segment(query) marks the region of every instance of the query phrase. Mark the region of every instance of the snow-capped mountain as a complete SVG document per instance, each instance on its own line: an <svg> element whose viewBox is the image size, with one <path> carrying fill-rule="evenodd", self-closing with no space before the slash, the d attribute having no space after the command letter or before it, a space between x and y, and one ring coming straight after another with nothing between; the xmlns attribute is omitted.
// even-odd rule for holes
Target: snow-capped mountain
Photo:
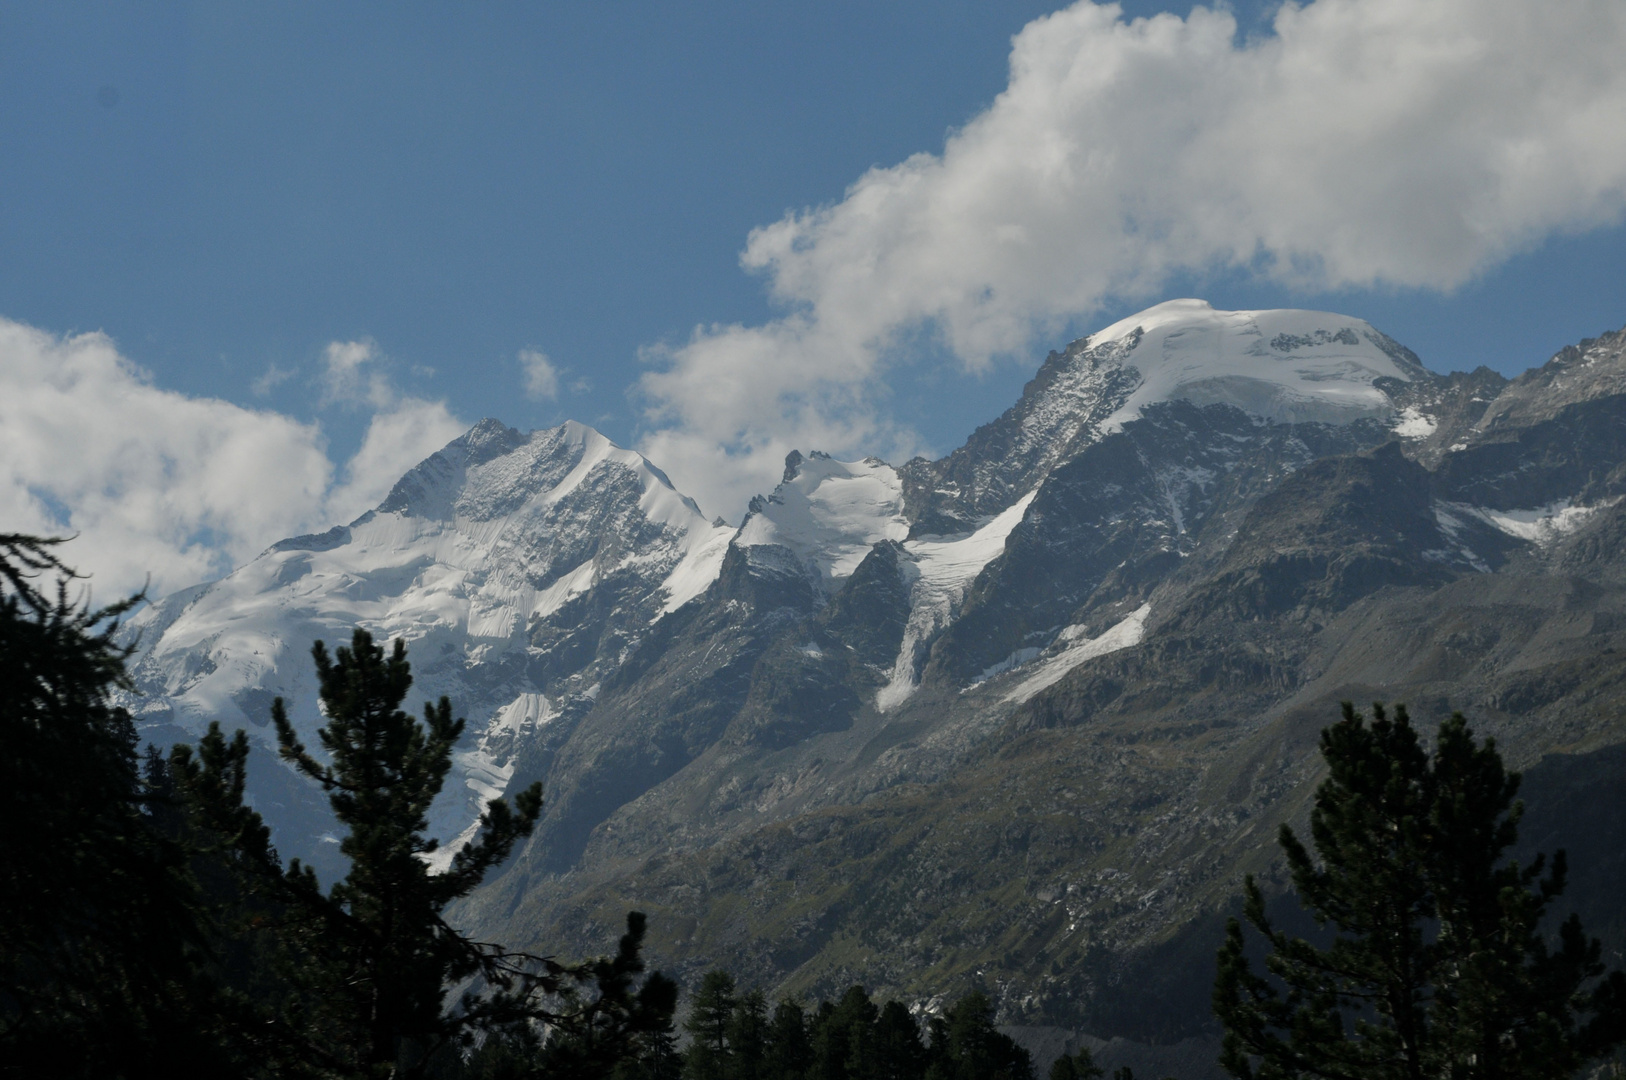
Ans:
<svg viewBox="0 0 1626 1080"><path fill-rule="evenodd" d="M974 580L1005 548L1007 538L1022 522L1039 486L1062 465L1154 409L1176 402L1230 406L1265 424L1345 426L1357 420L1415 424L1383 388L1432 378L1411 353L1363 321L1330 313L1293 310L1222 312L1199 300L1173 300L1126 318L1052 356L1016 407L941 462L914 461L900 471L877 459L843 463L820 453L790 455L782 482L769 497L755 499L734 543L758 566L803 567L822 597L838 590L878 542L899 542L899 567L910 597L902 639L876 703L884 712L912 695L933 643L956 620ZM1185 481L1181 495L1169 495L1173 526L1179 531L1192 477L1216 474L1187 469L1182 478L1163 477L1162 486L1171 491ZM1010 667L1018 651L991 666ZM906 497L905 475L914 482Z"/></svg>
<svg viewBox="0 0 1626 1080"><path fill-rule="evenodd" d="M453 784L433 810L432 824L448 838L466 836L485 800L505 790L523 753L565 743L604 685L659 620L710 590L731 550L739 554L745 576L793 584L811 610L822 608L882 544L902 598L882 653L869 660L887 675L873 698L879 710L893 710L913 696L934 648L970 605L974 617L959 637L987 633L987 602L972 587L1017 529L1043 531L1046 514L1027 520L1039 488L1062 466L1145 415L1176 402L1232 405L1256 422L1392 420L1400 411L1383 389L1429 376L1408 352L1358 319L1307 311L1218 312L1202 301L1177 299L1120 322L1051 356L1016 406L939 462L838 461L818 451L791 454L780 486L754 501L738 530L710 521L651 463L576 422L526 436L488 419L405 475L378 509L324 534L286 539L226 578L163 598L132 624L144 644L135 667L140 710L156 737L194 738L211 719L268 737L269 701L285 697L295 724L307 737L320 722L308 652L312 640L341 644L355 625L409 642L418 694L450 697L470 722ZM1054 641L1091 643L1078 621L1062 619L1036 639L1031 625L1009 650L1010 632L996 633L955 667L959 677L996 674L1036 656ZM325 828L319 804L301 808L299 785L262 763L258 796L288 820L280 842L312 858L311 837ZM1179 466L1158 478L1178 533L1215 468ZM1050 588L1040 611L1078 596Z"/></svg>
<svg viewBox="0 0 1626 1080"><path fill-rule="evenodd" d="M721 964L761 987L832 994L857 980L886 993L997 989L1008 1018L1135 1033L1157 1018L1165 1037L1204 1009L1206 985L1186 1008L1146 996L1213 946L1180 937L1225 906L1243 869L1268 872L1268 839L1315 779L1315 734L1342 698L1407 700L1420 718L1462 707L1522 766L1559 747L1598 755L1626 746L1626 679L1609 650L1626 650L1626 332L1580 343L1513 382L1486 370L1441 376L1361 319L1309 311L1224 312L1184 299L1159 305L1051 353L1017 402L944 458L892 464L799 451L736 527L706 520L652 463L576 423L525 435L487 420L410 472L377 509L339 530L281 542L228 578L162 599L142 616L135 710L155 737L193 738L211 718L264 737L270 697L288 697L297 726L317 725L309 642L343 643L353 625L407 638L420 695L448 695L469 724L455 783L434 812L443 839L465 834L482 800L515 784L544 780L547 808L527 847L460 914L489 939L549 952L591 952L629 906L651 913L656 961L681 973ZM286 854L319 855L323 821L308 790L262 753L254 789Z"/></svg>
<svg viewBox="0 0 1626 1080"><path fill-rule="evenodd" d="M1269 872L1270 838L1316 777L1315 734L1345 698L1407 700L1423 724L1461 707L1521 765L1552 749L1626 747L1626 681L1607 651L1626 650L1626 400L1616 387L1626 334L1586 342L1512 384L1489 371L1439 376L1361 320L1315 312L1226 313L1187 301L1161 305L1052 354L1016 404L944 459L888 465L792 454L779 488L755 502L710 588L658 625L560 746L521 761L520 772L545 779L551 805L530 844L463 914L488 934L558 947L632 906L652 914L661 962L690 973L720 964L765 988L831 994L855 981L907 995L978 985L998 991L1011 1022L1087 1024L1098 1033L1182 1038L1205 1009L1207 982L1182 1000L1172 973L1192 971L1244 870ZM1594 759L1530 774L1536 817L1543 794L1615 774Z"/></svg>
<svg viewBox="0 0 1626 1080"><path fill-rule="evenodd" d="M142 645L133 669L140 696L131 703L148 724L164 724L171 738L196 737L212 719L271 740L268 724L271 699L283 696L293 722L310 746L320 722L310 649L314 640L345 645L354 626L366 627L382 640L405 637L415 672L414 694L430 701L445 693L470 722L452 782L432 812L432 826L450 839L473 825L485 801L505 789L518 749L549 725L589 709L601 679L662 615L690 600L716 577L732 529L711 523L651 463L576 422L526 436L488 419L410 471L376 510L329 532L283 540L226 578L163 598L130 622ZM306 850L309 843L285 832L279 839L290 851Z"/></svg>
<svg viewBox="0 0 1626 1080"><path fill-rule="evenodd" d="M1409 382L1431 378L1413 354L1362 320L1332 313L1297 310L1223 312L1198 299L1166 301L1084 338L1049 356L1016 405L996 420L977 430L963 446L939 461L911 461L902 471L916 529L948 533L1001 511L1037 486L1057 467L1159 403L1229 404L1249 415L1280 424L1314 421L1341 426L1364 418L1387 422L1401 415L1394 392Z"/></svg>

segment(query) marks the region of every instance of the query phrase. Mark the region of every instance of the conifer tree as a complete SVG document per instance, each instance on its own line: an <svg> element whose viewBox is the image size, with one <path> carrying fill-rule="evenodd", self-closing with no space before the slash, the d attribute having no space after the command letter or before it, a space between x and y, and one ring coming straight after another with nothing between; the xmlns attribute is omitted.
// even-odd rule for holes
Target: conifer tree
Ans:
<svg viewBox="0 0 1626 1080"><path fill-rule="evenodd" d="M617 954L566 967L549 964L558 976L574 981L558 1006L544 1009L520 999L508 999L523 1007L523 1017L534 1026L540 1020L550 1031L530 1077L551 1080L601 1080L612 1075L622 1062L642 1060L662 1076L672 1073L672 1018L677 999L677 985L658 972L649 975L639 984L636 978L646 970L641 954L646 927L645 915L632 911L627 918L627 931L620 939Z"/></svg>
<svg viewBox="0 0 1626 1080"><path fill-rule="evenodd" d="M657 972L638 983L636 977L646 969L640 954L646 924L642 913L632 912L615 955L559 969L575 985L567 987L547 1008L509 996L506 1002L524 1007L493 1010L478 1018L486 1036L472 1054L460 1055L456 1046L447 1046L428 1061L425 1075L442 1080L677 1080L679 1069L672 1036L672 1017L676 1003L677 985ZM581 992L591 985L591 996Z"/></svg>
<svg viewBox="0 0 1626 1080"><path fill-rule="evenodd" d="M1063 1055L1054 1062L1049 1071L1049 1080L1101 1080L1105 1075L1105 1069L1095 1063L1091 1050L1087 1047L1083 1047L1074 1055Z"/></svg>
<svg viewBox="0 0 1626 1080"><path fill-rule="evenodd" d="M684 1056L684 1077L688 1080L729 1080L732 1063L732 1054L729 1038L730 1028L738 1001L735 981L732 975L722 970L712 970L704 975L684 1027L693 1038Z"/></svg>
<svg viewBox="0 0 1626 1080"><path fill-rule="evenodd" d="M111 696L127 683L123 664L129 652L116 641L118 620L140 597L100 609L69 594L77 575L55 553L60 540L0 534L0 789L0 814L7 824L0 845L0 1060L17 1075L124 1076L230 1068L229 1035L216 1012L197 895L181 847L154 825L152 803L140 777L134 721Z"/></svg>
<svg viewBox="0 0 1626 1080"><path fill-rule="evenodd" d="M683 1059L677 1048L671 1015L669 1011L661 1022L633 1036L630 1053L618 1064L613 1075L613 1080L679 1080L682 1074Z"/></svg>
<svg viewBox="0 0 1626 1080"><path fill-rule="evenodd" d="M878 1080L916 1080L923 1075L925 1067L925 1048L922 1042L918 1023L903 1004L890 999L882 1007L876 1020L873 1041L873 1059L869 1073Z"/></svg>
<svg viewBox="0 0 1626 1080"><path fill-rule="evenodd" d="M350 861L349 874L324 894L312 871L295 860L284 871L260 815L244 804L248 744L241 731L228 741L214 724L194 752L182 746L171 755L171 767L200 826L234 852L244 891L272 908L281 982L275 1001L276 1029L301 1067L340 1076L458 1076L464 1067L457 1052L475 1032L493 1032L492 1049L475 1064L502 1072L515 1062L525 1076L608 1076L619 1061L635 1053L635 1039L670 1025L677 987L657 972L641 979L644 917L632 912L616 955L569 965L469 939L447 923L442 912L451 901L468 894L533 826L542 808L540 783L518 794L513 810L501 799L488 803L476 839L457 852L444 872L433 872L424 858L439 848L427 835L427 811L449 772L453 747L464 726L446 699L425 707L421 723L399 708L412 682L403 642L397 641L389 657L361 628L331 658L320 641L313 648L326 723L318 734L329 761L319 761L296 736L279 698L271 710L283 757L326 790L336 817L347 831L340 848ZM487 989L448 1008L445 996L451 984L477 975Z"/></svg>
<svg viewBox="0 0 1626 1080"><path fill-rule="evenodd" d="M983 993L974 992L957 1002L940 1022L932 1025L933 1037L930 1052L931 1063L926 1074L928 1080L1034 1080L1031 1055L994 1026L994 1005Z"/></svg>
<svg viewBox="0 0 1626 1080"><path fill-rule="evenodd" d="M812 1054L806 1014L799 1002L785 998L778 1003L769 1025L767 1051L764 1069L764 1080L804 1080Z"/></svg>
<svg viewBox="0 0 1626 1080"><path fill-rule="evenodd" d="M464 721L453 718L449 700L425 706L422 724L399 708L412 683L403 640L397 639L390 656L358 627L348 648L341 646L331 658L320 641L313 648L326 723L317 734L332 764L320 763L295 735L280 697L271 711L283 757L326 790L336 818L347 831L339 847L350 863L349 874L324 897L313 874L295 859L286 876L305 917L302 929L309 944L306 974L322 1012L312 1019L327 1031L323 1040L346 1065L388 1074L404 1065L408 1068L470 1027L469 1015L442 1011L446 985L483 971L487 958L479 947L447 924L441 914L450 902L468 894L534 825L541 808L540 783L516 796L517 815L504 800L493 800L482 817L480 836L457 853L446 873L433 873L424 858L438 849L438 840L426 836L428 809L443 785Z"/></svg>
<svg viewBox="0 0 1626 1080"><path fill-rule="evenodd" d="M1460 713L1442 724L1432 758L1421 746L1403 707L1391 719L1376 705L1370 725L1346 702L1341 722L1323 731L1321 745L1330 775L1317 791L1310 821L1318 862L1285 824L1279 836L1298 898L1320 925L1337 931L1325 949L1275 929L1266 915L1263 894L1250 876L1245 883L1245 917L1271 946L1266 978L1250 969L1241 923L1231 919L1220 955L1213 1003L1225 1031L1222 1064L1241 1080L1322 1077L1332 1080L1490 1080L1564 1077L1620 1040L1626 981L1618 971L1600 983L1599 944L1586 939L1575 916L1560 926L1555 950L1538 927L1548 905L1564 890L1563 854L1525 866L1506 860L1523 807L1514 800L1520 778L1506 772L1491 740L1477 745Z"/></svg>
<svg viewBox="0 0 1626 1080"><path fill-rule="evenodd" d="M811 1074L817 1080L856 1080L867 1077L869 1063L873 1059L875 1026L879 1011L862 985L855 985L848 988L830 1010L820 1009L811 1033L814 1053Z"/></svg>
<svg viewBox="0 0 1626 1080"><path fill-rule="evenodd" d="M766 1066L767 1043L769 1023L765 997L760 990L752 990L739 997L729 1022L727 1033L730 1055L728 1074L731 1080L761 1080Z"/></svg>

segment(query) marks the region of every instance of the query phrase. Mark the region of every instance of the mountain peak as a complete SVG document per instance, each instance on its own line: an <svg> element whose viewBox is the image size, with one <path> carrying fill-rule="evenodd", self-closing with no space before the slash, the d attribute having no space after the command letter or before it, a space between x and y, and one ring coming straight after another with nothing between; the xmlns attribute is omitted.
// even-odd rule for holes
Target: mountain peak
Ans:
<svg viewBox="0 0 1626 1080"><path fill-rule="evenodd" d="M471 835L487 799L504 788L522 743L544 725L589 710L598 685L649 627L705 590L718 574L733 528L711 522L646 459L580 422L524 433L487 418L409 470L379 507L345 526L280 542L226 578L158 602L131 626L150 630L132 667L144 716L179 737L194 737L210 719L235 716L251 728L263 728L271 697L284 697L292 721L308 740L321 721L314 682L299 657L313 640L339 640L354 626L410 642L416 680L427 696L447 693L475 723L457 751L458 776L432 808L430 822L444 840Z"/></svg>
<svg viewBox="0 0 1626 1080"><path fill-rule="evenodd" d="M912 461L901 470L916 534L967 530L1022 498L1057 467L1144 414L1145 409L1175 400L1200 406L1227 405L1270 422L1342 424L1365 418L1389 418L1400 412L1384 387L1433 378L1410 351L1358 318L1332 313L1300 310L1220 311L1204 300L1186 298L1156 304L1050 354L1016 403L1000 417L978 429L963 446L938 462Z"/></svg>
<svg viewBox="0 0 1626 1080"><path fill-rule="evenodd" d="M820 451L810 451L806 457L793 450L787 457L784 478L769 497L756 497L734 543L742 549L774 545L788 548L825 586L838 589L874 545L883 540L902 540L908 533L900 479L895 468L873 457L854 462L839 461Z"/></svg>
<svg viewBox="0 0 1626 1080"><path fill-rule="evenodd" d="M1183 399L1198 405L1229 404L1267 420L1290 423L1311 422L1343 423L1364 417L1386 417L1395 411L1391 399L1374 383L1383 377L1408 382L1429 376L1414 355L1363 320L1334 313L1304 310L1220 311L1200 299L1178 299L1161 303L1120 321L1084 339L1084 352L1138 372L1141 383L1100 425L1101 432L1117 430L1151 404Z"/></svg>

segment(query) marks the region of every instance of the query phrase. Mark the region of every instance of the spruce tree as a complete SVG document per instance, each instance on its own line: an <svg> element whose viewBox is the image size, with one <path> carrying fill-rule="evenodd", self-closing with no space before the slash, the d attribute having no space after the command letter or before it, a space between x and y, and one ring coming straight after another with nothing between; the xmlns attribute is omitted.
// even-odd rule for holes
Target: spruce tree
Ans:
<svg viewBox="0 0 1626 1080"><path fill-rule="evenodd" d="M320 641L313 648L326 724L317 732L328 761L319 761L295 735L280 698L272 709L282 756L326 790L335 815L347 832L340 847L351 863L348 875L325 893L311 870L295 860L284 871L262 819L243 802L248 743L241 731L228 741L214 724L196 749L177 747L170 764L199 827L233 852L241 890L273 914L255 922L275 938L275 1030L300 1066L329 1076L459 1076L462 1046L481 1031L497 1040L476 1064L529 1075L604 1076L636 1051L635 1040L669 1025L676 999L676 985L656 972L643 978L644 917L633 912L616 955L569 965L469 939L444 919L446 905L467 894L532 830L542 807L540 783L517 794L514 810L501 798L488 804L476 839L457 852L444 872L433 872L424 858L439 849L427 834L427 811L449 772L453 747L464 726L446 699L425 706L421 723L399 708L412 682L404 644L398 640L389 656L360 628L331 658ZM476 977L484 992L448 1004L449 987Z"/></svg>
<svg viewBox="0 0 1626 1080"><path fill-rule="evenodd" d="M1263 894L1251 876L1245 882L1245 918L1269 943L1268 978L1251 970L1240 922L1231 919L1220 955L1213 1003L1225 1031L1221 1064L1241 1080L1318 1077L1334 1080L1488 1080L1565 1077L1619 1040L1626 981L1618 972L1600 982L1599 943L1587 940L1574 916L1560 926L1555 949L1538 927L1547 907L1564 890L1564 856L1523 866L1505 858L1523 809L1514 799L1520 778L1506 772L1492 740L1477 744L1460 713L1442 723L1433 757L1424 750L1402 706L1390 717L1377 705L1370 724L1346 702L1341 721L1321 733L1328 778L1317 790L1310 821L1316 859L1285 824L1279 838L1299 901L1333 938L1324 948L1275 929L1266 914Z"/></svg>
<svg viewBox="0 0 1626 1080"><path fill-rule="evenodd" d="M349 861L349 873L324 897L313 874L295 860L285 876L301 908L308 955L306 975L321 1010L315 1021L338 1066L389 1075L402 1068L410 1072L442 1043L459 1038L470 1025L469 1015L442 1009L447 985L481 972L488 965L480 948L444 921L444 908L469 893L534 825L541 808L540 783L517 794L517 815L504 800L493 800L482 817L480 836L457 853L446 873L433 873L424 857L438 850L438 840L426 836L428 809L444 783L464 720L453 718L449 700L425 706L421 723L399 708L412 683L403 640L397 639L389 656L360 628L332 658L321 641L312 648L326 723L317 733L331 764L318 761L295 735L280 697L271 710L282 756L327 791L335 816L346 831L339 848Z"/></svg>
<svg viewBox="0 0 1626 1080"><path fill-rule="evenodd" d="M769 1023L764 994L759 990L752 990L739 997L728 1025L727 1036L731 1058L727 1072L731 1080L761 1080L766 1067L767 1044Z"/></svg>
<svg viewBox="0 0 1626 1080"><path fill-rule="evenodd" d="M1031 1055L994 1026L994 1005L983 993L974 992L957 1002L939 1022L932 1025L933 1037L930 1053L931 1063L926 1074L929 1080L1034 1080Z"/></svg>
<svg viewBox="0 0 1626 1080"><path fill-rule="evenodd" d="M661 1023L635 1035L632 1041L632 1052L617 1065L612 1080L679 1080L682 1074L683 1059L676 1046L676 1040L670 1012Z"/></svg>
<svg viewBox="0 0 1626 1080"><path fill-rule="evenodd" d="M882 1007L876 1020L873 1041L873 1057L870 1074L878 1080L918 1080L923 1076L925 1067L925 1048L922 1042L918 1023L903 1004L890 999Z"/></svg>
<svg viewBox="0 0 1626 1080"><path fill-rule="evenodd" d="M677 985L657 972L638 982L636 977L646 969L640 955L646 925L643 915L631 912L616 954L560 969L572 984L547 1005L499 995L496 1002L523 1006L490 1010L477 1017L484 1036L475 1050L464 1055L456 1045L445 1045L427 1061L423 1075L439 1080L677 1080L680 1071L672 1037L672 1016L676 1003Z"/></svg>
<svg viewBox="0 0 1626 1080"><path fill-rule="evenodd" d="M645 915L631 911L616 954L566 967L548 962L558 981L566 978L572 983L556 1005L545 1008L510 994L507 1000L521 1006L521 1014L533 1027L542 1026L549 1032L530 1077L552 1080L601 1080L614 1074L622 1062L642 1061L659 1076L673 1073L671 1029L677 998L677 985L657 971L638 981L646 969L641 954L646 928Z"/></svg>
<svg viewBox="0 0 1626 1080"><path fill-rule="evenodd" d="M811 1074L817 1080L867 1080L869 1064L873 1058L875 1026L879 1011L862 985L855 985L848 988L830 1010L820 1009L811 1033L814 1052Z"/></svg>

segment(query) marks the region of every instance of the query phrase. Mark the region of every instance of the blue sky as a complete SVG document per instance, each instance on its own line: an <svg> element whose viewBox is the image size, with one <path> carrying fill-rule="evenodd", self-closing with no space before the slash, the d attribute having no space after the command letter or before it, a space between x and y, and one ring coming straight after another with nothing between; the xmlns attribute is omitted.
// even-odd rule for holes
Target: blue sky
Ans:
<svg viewBox="0 0 1626 1080"><path fill-rule="evenodd" d="M863 170L930 148L1003 89L1010 36L1047 4L764 2L682 5L620 3L449 5L319 5L7 5L0 8L0 97L5 99L0 314L54 331L104 329L166 386L253 404L252 383L271 366L315 370L327 342L369 337L400 363L435 368L427 387L453 398L460 414L536 426L574 415L630 442L636 418L626 399L643 345L686 336L696 323L768 318L762 283L737 266L746 233L796 207L834 201ZM538 347L593 390L540 406L514 402L516 352ZM310 386L290 378L269 401L301 415L315 405ZM97 99L104 86L118 95L111 108Z"/></svg>
<svg viewBox="0 0 1626 1080"><path fill-rule="evenodd" d="M43 332L0 356L17 378L58 367L74 334L105 331L104 353L77 353L87 381L135 378L152 401L69 476L25 461L49 456L48 423L12 423L10 493L0 504L20 527L130 530L129 559L106 572L124 582L143 558L167 586L226 566L291 528L347 513L456 425L490 414L525 429L576 417L647 453L727 516L791 445L863 453L945 452L1012 401L1047 349L1170 295L1200 295L1220 307L1314 307L1362 316L1412 347L1436 371L1484 364L1513 375L1568 342L1626 324L1626 250L1620 157L1596 146L1626 130L1620 87L1604 66L1622 31L1609 3L1578 3L1563 26L1533 32L1512 0L1417 0L1414 15L1390 0L1318 0L1288 29L1283 62L1267 62L1275 5L1236 4L1230 33L1188 6L1128 3L1121 18L1081 8L1023 33L1035 66L1021 108L990 109L1011 83L1012 37L1056 4L953 1L610 3L444 5L0 4L0 318ZM1280 86L1341 50L1455 42L1458 32L1479 51L1465 61L1448 48L1395 53L1410 98L1385 105L1351 75L1346 97ZM1047 123L1116 158L1095 186L1117 199L1100 212L1075 189L1020 177L976 187L1009 156L1043 155ZM973 226L989 205L1057 197L1055 214L998 226L1057 238L1031 266L937 274L933 262L998 263ZM166 409L197 418L195 445L224 460L234 430L260 433L243 460L292 455L284 478L190 470ZM1552 100L1546 112L1496 106L1491 70L1506 66L1521 100ZM1296 186L1293 162L1343 140L1364 156L1312 161ZM287 511L246 511L233 489L279 492ZM1576 75L1566 84L1541 82L1547 49ZM869 260L883 268L858 291L840 268ZM1100 221L1127 204L1146 218L1109 234ZM826 365L815 376L755 379L758 371ZM1162 254L1101 254L1127 236ZM899 296L895 319L854 296ZM738 372L740 393L725 401L707 390ZM1508 166L1509 146L1554 164ZM1168 10L1175 17L1131 32L1127 21ZM870 169L872 205L848 194ZM177 488L143 504L143 483Z"/></svg>

